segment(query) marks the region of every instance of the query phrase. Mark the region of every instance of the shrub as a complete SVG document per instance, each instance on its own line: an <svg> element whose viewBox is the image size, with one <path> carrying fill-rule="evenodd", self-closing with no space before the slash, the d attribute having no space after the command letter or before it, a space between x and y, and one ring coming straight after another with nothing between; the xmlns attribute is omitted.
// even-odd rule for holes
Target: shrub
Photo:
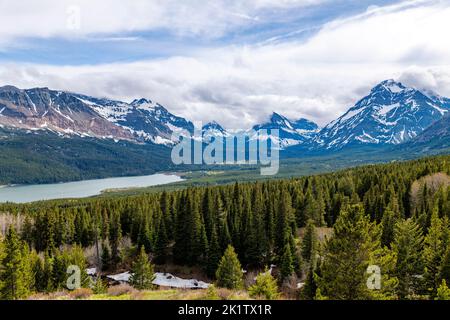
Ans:
<svg viewBox="0 0 450 320"><path fill-rule="evenodd" d="M97 279L94 283L92 287L93 290L95 294L102 294L106 293L108 288L106 283L101 279Z"/></svg>
<svg viewBox="0 0 450 320"><path fill-rule="evenodd" d="M207 290L205 298L205 300L220 300L220 297L217 289L214 285L210 285Z"/></svg>
<svg viewBox="0 0 450 320"><path fill-rule="evenodd" d="M266 269L264 273L259 274L256 278L256 283L249 288L249 293L251 297L256 298L264 298L270 300L274 300L278 298L280 294L279 294L277 285L276 281L268 270Z"/></svg>

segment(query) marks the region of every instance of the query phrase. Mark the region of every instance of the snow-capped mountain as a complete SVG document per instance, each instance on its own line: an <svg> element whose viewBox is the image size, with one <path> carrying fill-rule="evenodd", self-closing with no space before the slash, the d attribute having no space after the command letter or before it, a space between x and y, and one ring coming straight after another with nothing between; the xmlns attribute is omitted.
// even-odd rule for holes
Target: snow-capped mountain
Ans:
<svg viewBox="0 0 450 320"><path fill-rule="evenodd" d="M207 141L216 136L223 137L227 137L228 133L220 124L215 121L212 121L203 126L202 130L203 140Z"/></svg>
<svg viewBox="0 0 450 320"><path fill-rule="evenodd" d="M159 104L146 99L135 100L131 103L92 97L68 92L51 90L47 88L39 88L22 90L12 86L0 87L0 125L30 130L47 130L66 135L76 135L90 137L137 141L141 142L148 141L158 144L172 144L171 137L173 131L180 129L193 131L193 124L185 119L172 114Z"/></svg>
<svg viewBox="0 0 450 320"><path fill-rule="evenodd" d="M415 137L436 121L440 120L450 109L448 99L429 96L416 89L406 87L402 84L393 80L386 80L374 87L369 94L358 102L343 115L326 126L312 141L312 148L333 149L340 149L346 146L359 144L368 145L400 144Z"/></svg>
<svg viewBox="0 0 450 320"><path fill-rule="evenodd" d="M88 105L72 94L66 92L50 90L47 88L39 88L24 90L11 86L0 87L0 125L4 126L30 130L48 130L56 132L59 134L75 134L81 136L103 138L111 138L127 140L133 140L133 135L128 131L121 127L115 125L100 115Z"/></svg>
<svg viewBox="0 0 450 320"><path fill-rule="evenodd" d="M253 129L257 131L261 129L270 130L275 129L279 129L280 147L285 148L292 146L302 144L312 139L319 131L319 127L313 122L306 119L300 119L296 121L292 121L281 115L277 113L273 113L270 118L269 122L262 124L254 126Z"/></svg>
<svg viewBox="0 0 450 320"><path fill-rule="evenodd" d="M179 130L187 130L191 133L194 128L193 124L183 118L174 115L161 105L150 100L146 99L137 99L129 104L123 102L104 99L98 99L81 95L76 95L80 100L87 104L99 114L109 121L127 130L140 139L146 141L151 141L157 144L164 144L168 145L173 143L171 138L173 132Z"/></svg>
<svg viewBox="0 0 450 320"><path fill-rule="evenodd" d="M194 131L193 123L183 118L174 115L161 105L149 99L137 99L130 103L44 88L22 90L12 86L0 87L0 126L11 127L27 130L49 130L65 136L76 135L83 137L105 138L117 140L127 140L135 142L150 142L163 145L171 145L177 142L172 140L172 133L181 130ZM273 113L268 122L254 126L253 130L279 130L279 142L282 149L296 146L304 151L338 150L347 146L364 145L395 145L404 143L419 135L426 129L450 112L450 99L438 95L434 93L407 87L393 80L386 80L374 87L369 94L358 102L342 116L329 124L321 130L315 123L305 119L291 120L277 113ZM232 131L228 132L218 123L213 121L202 127L204 142L214 136L226 136ZM243 129L242 133L249 133Z"/></svg>

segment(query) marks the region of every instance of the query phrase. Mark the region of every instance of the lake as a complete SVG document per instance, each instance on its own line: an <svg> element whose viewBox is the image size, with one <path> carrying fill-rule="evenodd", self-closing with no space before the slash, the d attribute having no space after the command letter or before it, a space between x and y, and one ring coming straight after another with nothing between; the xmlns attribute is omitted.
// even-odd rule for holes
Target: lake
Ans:
<svg viewBox="0 0 450 320"><path fill-rule="evenodd" d="M74 182L51 184L6 186L0 188L0 202L7 202L24 203L45 200L69 198L80 198L98 195L103 191L107 189L117 189L154 186L183 181L183 179L176 175L164 174L154 174L154 175L130 177L109 178L92 180L87 180Z"/></svg>

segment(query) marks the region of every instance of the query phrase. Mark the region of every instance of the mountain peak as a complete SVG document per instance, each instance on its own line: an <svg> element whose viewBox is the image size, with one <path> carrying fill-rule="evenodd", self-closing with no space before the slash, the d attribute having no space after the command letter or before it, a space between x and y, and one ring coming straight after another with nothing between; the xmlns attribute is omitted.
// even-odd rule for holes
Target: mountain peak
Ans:
<svg viewBox="0 0 450 320"><path fill-rule="evenodd" d="M278 113L274 112L273 112L270 118L270 121L273 123L278 123L280 121L285 121L287 120L288 122L288 119L284 116Z"/></svg>
<svg viewBox="0 0 450 320"><path fill-rule="evenodd" d="M203 131L214 130L221 132L225 132L224 128L217 122L215 121L211 121L203 126Z"/></svg>
<svg viewBox="0 0 450 320"><path fill-rule="evenodd" d="M391 93L396 93L403 92L403 91L408 88L406 87L401 83L393 79L389 79L383 81L376 86L372 89L372 93L382 91L388 91Z"/></svg>
<svg viewBox="0 0 450 320"><path fill-rule="evenodd" d="M145 104L152 104L152 101L148 99L142 98L140 99L136 99L131 102L131 105L134 106Z"/></svg>
<svg viewBox="0 0 450 320"><path fill-rule="evenodd" d="M0 86L0 91L20 91L20 89L14 86L10 85L6 85L1 87Z"/></svg>

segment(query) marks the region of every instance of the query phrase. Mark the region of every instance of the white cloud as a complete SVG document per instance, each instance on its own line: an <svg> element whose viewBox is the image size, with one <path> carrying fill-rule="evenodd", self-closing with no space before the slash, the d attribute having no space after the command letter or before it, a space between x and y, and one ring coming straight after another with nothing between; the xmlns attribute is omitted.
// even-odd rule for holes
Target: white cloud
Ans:
<svg viewBox="0 0 450 320"><path fill-rule="evenodd" d="M0 31L0 44L10 43L20 37L62 37L69 38L106 33L115 33L164 29L179 35L199 35L213 37L223 35L225 32L258 20L260 15L264 18L268 18L267 11L275 9L285 9L316 5L329 0L216 0L212 1L198 0L179 1L175 0L135 0L131 1L115 0L39 0L1 0L0 5L0 19L2 27ZM72 28L73 16L78 12L71 9L79 7L80 19L80 28Z"/></svg>
<svg viewBox="0 0 450 320"><path fill-rule="evenodd" d="M380 8L372 7L362 15L332 22L324 27L314 36L305 42L290 42L274 45L231 47L200 50L192 56L184 56L130 63L84 66L6 65L0 66L0 82L14 84L22 87L43 86L76 91L89 94L130 100L137 97L149 97L165 105L172 111L193 120L217 120L230 128L245 127L268 118L273 110L293 118L306 117L323 125L342 113L369 91L370 87L387 78L398 78L412 85L420 85L444 95L450 96L450 40L446 33L450 28L450 1L409 1L398 5ZM253 0L251 8L272 5L275 1ZM296 1L284 1L281 5L292 6ZM203 27L192 27L192 32L199 32ZM237 12L252 12L232 9Z"/></svg>
<svg viewBox="0 0 450 320"><path fill-rule="evenodd" d="M398 80L405 84L419 89L423 89L430 90L443 96L450 97L450 66L432 67L430 68L413 66L403 71Z"/></svg>

